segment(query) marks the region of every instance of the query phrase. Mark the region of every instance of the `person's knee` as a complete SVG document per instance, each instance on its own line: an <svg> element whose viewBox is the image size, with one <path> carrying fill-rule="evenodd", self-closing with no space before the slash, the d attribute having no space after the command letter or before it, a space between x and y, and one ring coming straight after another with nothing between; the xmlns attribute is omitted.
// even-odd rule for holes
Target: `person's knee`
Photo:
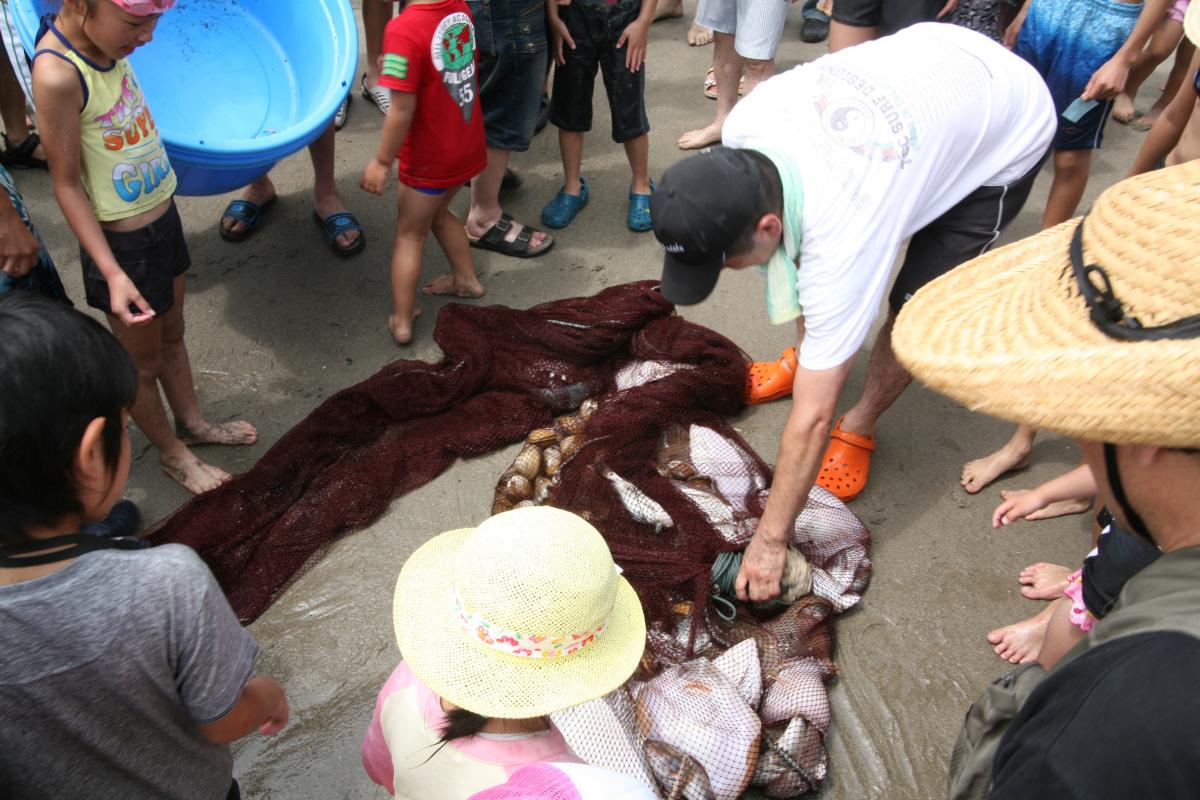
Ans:
<svg viewBox="0 0 1200 800"><path fill-rule="evenodd" d="M154 383L162 376L163 362L161 349L156 349L132 355L138 373L139 381L143 383Z"/></svg>
<svg viewBox="0 0 1200 800"><path fill-rule="evenodd" d="M775 63L773 59L766 60L752 59L744 59L744 70L747 77L755 81L761 81L773 75Z"/></svg>
<svg viewBox="0 0 1200 800"><path fill-rule="evenodd" d="M1090 168L1091 156L1091 150L1064 150L1054 153L1054 167L1057 178L1070 179L1086 178Z"/></svg>

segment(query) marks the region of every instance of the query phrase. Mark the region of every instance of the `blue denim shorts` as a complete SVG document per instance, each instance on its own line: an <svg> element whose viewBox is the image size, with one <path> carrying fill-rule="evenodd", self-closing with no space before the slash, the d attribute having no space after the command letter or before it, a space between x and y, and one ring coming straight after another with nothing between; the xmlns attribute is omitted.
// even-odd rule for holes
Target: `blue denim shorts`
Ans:
<svg viewBox="0 0 1200 800"><path fill-rule="evenodd" d="M475 24L480 101L483 110L486 140L489 147L517 152L529 150L540 108L540 100L546 76L548 46L545 22L545 0L467 0Z"/></svg>

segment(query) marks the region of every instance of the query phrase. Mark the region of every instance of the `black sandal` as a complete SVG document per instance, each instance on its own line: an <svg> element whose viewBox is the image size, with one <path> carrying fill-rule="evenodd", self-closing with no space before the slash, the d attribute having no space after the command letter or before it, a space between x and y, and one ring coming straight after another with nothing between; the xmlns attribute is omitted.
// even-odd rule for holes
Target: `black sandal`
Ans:
<svg viewBox="0 0 1200 800"><path fill-rule="evenodd" d="M2 135L5 149L0 156L0 163L7 167L18 169L37 169L48 170L47 160L34 157L33 153L41 143L40 136L35 132L31 132L19 146L15 146L6 134Z"/></svg>
<svg viewBox="0 0 1200 800"><path fill-rule="evenodd" d="M513 241L509 241L505 238L513 226L513 217L505 211L498 221L480 237L473 237L468 234L469 243L473 247L496 252L502 255L520 258L530 258L540 256L549 250L554 244L553 237L548 236L541 245L531 248L530 243L532 235L541 231L523 223L523 228Z"/></svg>

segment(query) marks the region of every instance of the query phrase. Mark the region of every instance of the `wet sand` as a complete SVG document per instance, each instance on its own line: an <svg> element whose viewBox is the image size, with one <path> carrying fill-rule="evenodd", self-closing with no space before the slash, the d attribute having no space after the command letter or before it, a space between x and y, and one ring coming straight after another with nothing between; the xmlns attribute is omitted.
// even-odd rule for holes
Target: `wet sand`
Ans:
<svg viewBox="0 0 1200 800"><path fill-rule="evenodd" d="M1002 488L1031 487L1076 465L1075 446L1056 436L1039 437L1029 469L971 497L957 485L961 463L999 447L1011 426L973 414L920 387L911 388L884 418L869 487L851 506L873 531L874 579L861 606L836 621L836 657L842 676L833 683L832 763L824 798L928 798L944 794L947 757L966 706L1004 667L983 639L989 629L1034 614L1042 604L1021 598L1015 576L1022 567L1039 560L1076 564L1089 548L1088 519L1082 516L990 530L990 516ZM374 197L358 190L360 171L374 152L382 116L356 93L349 123L338 135L338 183L344 200L364 224L369 242L364 255L343 261L326 250L311 219L311 168L304 152L282 162L272 174L282 198L253 240L235 246L215 235L220 212L230 197L179 199L194 263L189 275L187 338L202 405L216 419L248 418L260 428L260 443L248 448L199 448L199 455L232 472L243 471L324 398L398 358L438 359L430 331L444 298L418 298L423 311L412 346L399 350L388 335L388 265L395 196ZM337 544L250 628L262 646L258 671L282 681L291 699L292 722L272 740L252 736L237 746L235 774L247 798L384 798L360 767L359 746L377 691L399 658L389 622L394 579L409 552L436 532L476 523L487 515L496 478L516 453L514 448L456 465L432 483L398 500L379 522ZM595 123L584 158L593 200L545 257L522 261L474 251L487 302L521 307L659 275L661 251L652 236L625 229L628 172L622 149L610 141L607 106L598 80ZM683 131L709 122L715 106L700 93L712 49L686 47L687 17L653 25L647 66L653 176L682 156L674 142ZM684 314L729 336L755 358L773 357L790 342L790 327L770 327L764 312L761 280L754 274L727 275L710 300ZM83 305L77 246L52 199L47 175L22 171L17 177L72 297ZM505 201L516 218L534 222L561 182L556 136L552 127L513 161L528 176L525 186ZM162 474L147 440L134 431L134 464L128 492L151 520L161 519L187 500L187 493ZM1096 155L1086 204L1126 171L1144 134L1110 123L1104 148ZM787 401L749 409L733 422L768 460L774 459ZM826 46L799 42L800 4L795 5L779 58L783 68L821 56ZM1049 181L1047 170L1004 242L1035 232ZM865 352L853 371L840 407L850 406L862 385ZM425 279L446 269L444 258L432 239L426 251ZM1146 84L1142 107L1161 83L1162 71ZM465 209L465 192L453 206Z"/></svg>

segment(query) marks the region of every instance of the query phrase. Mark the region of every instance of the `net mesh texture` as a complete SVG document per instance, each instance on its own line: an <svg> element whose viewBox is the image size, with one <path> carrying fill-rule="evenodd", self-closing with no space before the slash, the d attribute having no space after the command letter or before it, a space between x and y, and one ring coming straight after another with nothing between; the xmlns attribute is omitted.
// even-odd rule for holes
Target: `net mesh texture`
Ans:
<svg viewBox="0 0 1200 800"><path fill-rule="evenodd" d="M393 499L425 484L461 458L477 457L526 438L518 459L500 478L492 511L544 502L579 514L597 526L642 602L649 630L643 665L626 686L603 699L554 715L555 722L581 758L656 785L664 798L733 798L754 784L773 797L795 797L820 786L828 770L823 738L830 722L825 682L835 675L830 617L857 603L870 578L869 534L856 516L828 492L815 487L795 525L790 545L806 560L812 591L786 607L757 608L713 597L713 568L719 554L742 550L754 532L768 495L772 472L724 419L743 409L748 359L728 338L678 317L652 281L615 286L590 297L554 301L525 310L449 304L440 311L433 337L445 355L437 364L409 360L390 363L370 379L334 394L272 447L252 470L186 504L151 535L155 543L187 543L207 561L243 623L258 618L325 546L380 517Z"/></svg>

